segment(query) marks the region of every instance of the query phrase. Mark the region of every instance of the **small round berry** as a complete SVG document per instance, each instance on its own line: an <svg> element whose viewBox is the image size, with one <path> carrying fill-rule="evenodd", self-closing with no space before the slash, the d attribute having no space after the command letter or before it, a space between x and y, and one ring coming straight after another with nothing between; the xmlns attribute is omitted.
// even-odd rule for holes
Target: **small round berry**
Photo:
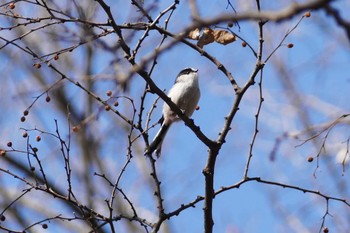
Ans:
<svg viewBox="0 0 350 233"><path fill-rule="evenodd" d="M36 140L37 142L41 141L41 136L39 134L37 137L36 135Z"/></svg>
<svg viewBox="0 0 350 233"><path fill-rule="evenodd" d="M33 147L32 149L34 153L38 152L38 148L37 147Z"/></svg>
<svg viewBox="0 0 350 233"><path fill-rule="evenodd" d="M107 106L106 104L105 109L107 111L111 110L111 108L108 104Z"/></svg>
<svg viewBox="0 0 350 233"><path fill-rule="evenodd" d="M326 227L323 228L323 233L329 233L329 229Z"/></svg>
<svg viewBox="0 0 350 233"><path fill-rule="evenodd" d="M79 127L77 126L73 126L72 129L73 132L77 133L79 131Z"/></svg>
<svg viewBox="0 0 350 233"><path fill-rule="evenodd" d="M247 44L244 40L241 45L243 46L241 47L246 47L247 45Z"/></svg>
<svg viewBox="0 0 350 233"><path fill-rule="evenodd" d="M311 156L310 155L307 159L307 161L311 163L311 161L312 163L314 158Z"/></svg>
<svg viewBox="0 0 350 233"><path fill-rule="evenodd" d="M45 100L47 101L45 102L50 102L51 101L51 97L49 96L47 96Z"/></svg>
<svg viewBox="0 0 350 233"><path fill-rule="evenodd" d="M8 5L9 7L9 9L13 10L15 8L15 4L13 2Z"/></svg>
<svg viewBox="0 0 350 233"><path fill-rule="evenodd" d="M40 69L41 68L41 64L39 63L35 63L33 66L38 69Z"/></svg>
<svg viewBox="0 0 350 233"><path fill-rule="evenodd" d="M28 134L27 132L23 132L22 137L25 138L29 135Z"/></svg>
<svg viewBox="0 0 350 233"><path fill-rule="evenodd" d="M293 48L294 46L294 44L292 43L290 43L288 44L287 45L288 48Z"/></svg>
<svg viewBox="0 0 350 233"><path fill-rule="evenodd" d="M5 221L6 219L5 215L1 215L0 218L1 221Z"/></svg>
<svg viewBox="0 0 350 233"><path fill-rule="evenodd" d="M232 21L229 21L227 25L227 26L231 28L232 26L233 28L233 24L234 25Z"/></svg>
<svg viewBox="0 0 350 233"><path fill-rule="evenodd" d="M58 60L59 58L59 54L57 54L54 56L54 60Z"/></svg>
<svg viewBox="0 0 350 233"><path fill-rule="evenodd" d="M21 118L21 122L25 122L26 119L25 116L22 116Z"/></svg>
<svg viewBox="0 0 350 233"><path fill-rule="evenodd" d="M307 17L307 18L311 16L311 12L309 11L305 13L304 16Z"/></svg>
<svg viewBox="0 0 350 233"><path fill-rule="evenodd" d="M48 227L48 225L47 224L43 224L42 227L43 229L47 229Z"/></svg>
<svg viewBox="0 0 350 233"><path fill-rule="evenodd" d="M35 167L33 166L32 165L30 169L33 173L35 171Z"/></svg>
<svg viewBox="0 0 350 233"><path fill-rule="evenodd" d="M200 106L197 105L195 109L197 112L200 108Z"/></svg>
<svg viewBox="0 0 350 233"><path fill-rule="evenodd" d="M27 111L26 109L23 113L24 116L27 116L29 113L28 109Z"/></svg>
<svg viewBox="0 0 350 233"><path fill-rule="evenodd" d="M119 106L119 102L117 101L116 101L112 104L116 107Z"/></svg>
<svg viewBox="0 0 350 233"><path fill-rule="evenodd" d="M5 156L6 155L6 151L4 150L0 150L0 156Z"/></svg>
<svg viewBox="0 0 350 233"><path fill-rule="evenodd" d="M108 97L112 96L112 92L113 91L109 90L106 92L106 94Z"/></svg>
<svg viewBox="0 0 350 233"><path fill-rule="evenodd" d="M8 147L12 147L12 142L8 142L7 145Z"/></svg>

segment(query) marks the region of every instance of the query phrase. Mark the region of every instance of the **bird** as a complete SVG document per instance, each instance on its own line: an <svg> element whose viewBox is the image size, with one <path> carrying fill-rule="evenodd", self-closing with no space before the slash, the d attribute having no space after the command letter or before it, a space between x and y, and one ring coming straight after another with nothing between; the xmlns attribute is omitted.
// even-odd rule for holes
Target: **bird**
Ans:
<svg viewBox="0 0 350 233"><path fill-rule="evenodd" d="M201 95L199 86L198 75L198 69L188 67L184 69L179 72L175 80L174 84L168 93L168 97L173 101L187 117L191 117L193 113L196 108ZM160 156L162 143L172 123L179 121L180 119L177 114L172 111L168 104L164 103L162 112L162 116L160 120L161 126L159 130L153 140L145 150L144 155L151 155L155 152L158 159Z"/></svg>

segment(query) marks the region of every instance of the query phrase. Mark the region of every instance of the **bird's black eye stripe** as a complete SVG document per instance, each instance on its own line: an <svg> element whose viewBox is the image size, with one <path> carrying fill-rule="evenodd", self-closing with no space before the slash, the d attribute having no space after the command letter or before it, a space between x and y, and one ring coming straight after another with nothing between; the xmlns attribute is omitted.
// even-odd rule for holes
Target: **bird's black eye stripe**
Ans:
<svg viewBox="0 0 350 233"><path fill-rule="evenodd" d="M191 73L194 73L198 71L197 69L190 68L186 68L184 69L181 71L180 71L175 80L175 84L177 82L177 78L182 75L187 75Z"/></svg>
<svg viewBox="0 0 350 233"><path fill-rule="evenodd" d="M181 71L180 72L178 76L185 74L188 74L192 72L192 69L191 68L187 68Z"/></svg>

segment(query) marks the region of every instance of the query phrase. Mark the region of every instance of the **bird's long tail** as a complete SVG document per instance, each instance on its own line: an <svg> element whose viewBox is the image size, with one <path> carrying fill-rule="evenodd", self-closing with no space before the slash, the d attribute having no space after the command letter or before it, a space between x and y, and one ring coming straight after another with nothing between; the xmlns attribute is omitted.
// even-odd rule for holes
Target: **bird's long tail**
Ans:
<svg viewBox="0 0 350 233"><path fill-rule="evenodd" d="M160 128L152 142L145 151L144 155L152 155L154 151L155 152L156 152L157 157L159 158L161 153L161 149L162 143L167 132L168 132L170 125L168 125L162 124L161 128Z"/></svg>

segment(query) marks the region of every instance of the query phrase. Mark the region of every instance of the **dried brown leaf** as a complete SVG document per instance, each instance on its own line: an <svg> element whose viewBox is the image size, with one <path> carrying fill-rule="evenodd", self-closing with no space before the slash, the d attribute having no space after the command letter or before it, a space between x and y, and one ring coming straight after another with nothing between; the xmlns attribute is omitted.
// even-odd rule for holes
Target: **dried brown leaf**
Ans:
<svg viewBox="0 0 350 233"><path fill-rule="evenodd" d="M211 43L215 41L215 39L213 33L214 31L212 29L208 28L204 28L203 32L197 43L197 47L198 46L201 48L203 48L203 46Z"/></svg>
<svg viewBox="0 0 350 233"><path fill-rule="evenodd" d="M235 35L225 30L214 30L213 32L214 40L219 43L225 45L234 42L236 39Z"/></svg>
<svg viewBox="0 0 350 233"><path fill-rule="evenodd" d="M188 33L187 38L195 40L198 40L200 35L200 30L201 29L197 28L193 30Z"/></svg>

